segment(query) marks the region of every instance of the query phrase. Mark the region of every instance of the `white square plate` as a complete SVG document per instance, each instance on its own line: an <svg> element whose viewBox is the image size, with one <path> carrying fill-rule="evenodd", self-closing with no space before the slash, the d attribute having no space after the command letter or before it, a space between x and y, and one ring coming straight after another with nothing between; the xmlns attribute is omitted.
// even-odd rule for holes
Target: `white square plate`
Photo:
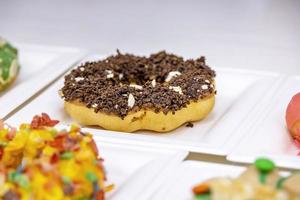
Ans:
<svg viewBox="0 0 300 200"><path fill-rule="evenodd" d="M229 165L212 163L196 161L185 161L178 165L176 169L170 173L168 177L166 177L165 182L161 183L161 186L159 190L155 192L151 198L153 200L169 199L176 200L193 200L192 188L198 184L212 178L219 177L226 177L235 178L239 176L247 167L233 166ZM289 172L281 172L281 174L285 176L289 175Z"/></svg>
<svg viewBox="0 0 300 200"><path fill-rule="evenodd" d="M153 149L137 146L134 147L126 145L115 144L99 141L96 141L101 156L104 160L104 166L107 173L107 178L108 184L112 183L116 186L112 191L107 193L107 200L130 199L134 199L145 200L149 198L157 188L157 183L161 182L167 171L173 171L175 166L176 166L187 156L187 152L158 149Z"/></svg>
<svg viewBox="0 0 300 200"><path fill-rule="evenodd" d="M262 104L262 109L254 115L252 121L247 122L252 125L245 130L240 129L238 134L242 134L242 132L248 132L247 136L235 147L227 158L232 161L251 163L258 156L267 156L274 160L279 165L277 166L300 169L300 156L296 156L300 150L293 141L286 127L285 114L287 106L293 95L300 92L300 76L295 77L288 77L284 83Z"/></svg>
<svg viewBox="0 0 300 200"><path fill-rule="evenodd" d="M206 119L194 123L194 127L190 128L183 126L167 134L157 134L152 132L140 131L135 134L110 131L105 131L99 128L92 127L89 130L107 141L120 143L145 145L159 147L180 149L197 152L217 154L218 155L226 155L228 151L226 144L232 139L238 140L244 133L240 135L234 135L234 131L247 116L250 112L254 112L257 105L258 99L262 97L269 89L280 83L281 78L277 74L271 73L251 71L228 69L221 68L216 70L217 72L216 84L218 93L216 97L216 104L214 109ZM65 112L63 108L63 101L58 95L58 90L62 88L63 84L63 77L58 82L53 85L29 104L8 119L9 122L16 123L20 123L24 119L30 118L35 114L42 112L48 113L54 118L60 119L62 123L68 124L73 121ZM95 60L95 56L93 56L86 60ZM275 80L277 81L274 85Z"/></svg>
<svg viewBox="0 0 300 200"><path fill-rule="evenodd" d="M161 184L161 189L155 192L155 194L150 198L153 200L171 199L174 200L193 200L192 188L196 185L211 178L218 177L236 177L244 171L245 167L239 167L227 165L195 161L184 161L173 171L172 176L169 176L164 183Z"/></svg>
<svg viewBox="0 0 300 200"><path fill-rule="evenodd" d="M7 90L0 94L0 118L3 118L43 88L49 84L56 78L60 75L66 72L73 64L84 56L84 52L80 50L75 48L57 47L35 45L17 44L16 46L19 51L19 60L21 68L18 76L16 80Z"/></svg>

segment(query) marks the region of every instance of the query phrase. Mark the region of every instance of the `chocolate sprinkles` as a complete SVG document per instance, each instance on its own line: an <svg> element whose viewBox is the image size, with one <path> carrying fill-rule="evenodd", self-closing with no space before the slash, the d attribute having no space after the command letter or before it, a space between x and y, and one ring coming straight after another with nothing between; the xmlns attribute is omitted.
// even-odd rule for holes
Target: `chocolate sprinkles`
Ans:
<svg viewBox="0 0 300 200"><path fill-rule="evenodd" d="M130 112L134 112L143 109L151 109L157 112L162 111L165 115L169 112L174 113L182 108L187 106L191 101L196 101L210 96L215 93L214 82L215 72L208 67L205 63L204 56L194 60L193 59L185 60L181 57L161 51L148 57L137 56L130 54L122 54L117 50L117 55L111 56L103 60L96 62L88 62L71 71L72 72L65 76L64 86L61 90L61 95L64 100L68 102L78 102L83 104L89 108L93 108L95 112L104 112L108 114L114 114L123 118Z"/></svg>

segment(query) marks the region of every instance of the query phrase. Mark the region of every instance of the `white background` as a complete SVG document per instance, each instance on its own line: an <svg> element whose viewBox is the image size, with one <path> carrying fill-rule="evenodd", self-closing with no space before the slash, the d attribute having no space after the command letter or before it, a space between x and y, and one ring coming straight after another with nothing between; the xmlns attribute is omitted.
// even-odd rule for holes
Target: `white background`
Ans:
<svg viewBox="0 0 300 200"><path fill-rule="evenodd" d="M218 1L206 0L142 1L144 0L124 1L74 0L29 1L11 0L0 0L0 35L12 41L53 45L77 46L95 52L110 54L114 53L117 48L124 52L129 52L141 54L146 54L164 49L188 57L194 57L205 54L208 64L212 67L232 67L268 70L292 74L300 74L300 1L294 0L251 0L247 1L235 0Z"/></svg>

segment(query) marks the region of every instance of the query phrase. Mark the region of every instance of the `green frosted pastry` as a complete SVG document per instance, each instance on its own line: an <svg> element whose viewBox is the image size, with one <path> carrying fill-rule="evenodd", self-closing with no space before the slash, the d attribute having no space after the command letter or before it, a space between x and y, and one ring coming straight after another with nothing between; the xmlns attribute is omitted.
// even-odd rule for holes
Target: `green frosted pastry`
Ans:
<svg viewBox="0 0 300 200"><path fill-rule="evenodd" d="M14 81L19 71L18 52L16 48L15 48L10 44L6 41L4 39L0 38L0 92L2 91Z"/></svg>

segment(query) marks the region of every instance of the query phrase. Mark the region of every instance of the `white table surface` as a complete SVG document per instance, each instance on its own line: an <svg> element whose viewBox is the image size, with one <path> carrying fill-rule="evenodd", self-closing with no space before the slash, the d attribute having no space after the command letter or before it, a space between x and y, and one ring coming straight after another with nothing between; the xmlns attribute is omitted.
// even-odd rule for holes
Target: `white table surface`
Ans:
<svg viewBox="0 0 300 200"><path fill-rule="evenodd" d="M276 71L291 74L300 74L300 0L279 0L275 1L267 0L251 0L247 1L231 0L224 1L198 0L149 1L139 0L128 1L72 0L56 0L48 1L30 0L26 1L12 0L6 1L0 0L0 35L12 41L53 45L75 46L88 49L93 52L108 54L114 53L117 48L124 52L129 52L141 54L146 54L164 49L188 57L194 57L205 54L208 63L213 67L233 67Z"/></svg>
<svg viewBox="0 0 300 200"><path fill-rule="evenodd" d="M250 0L246 1L236 0L155 0L151 1L139 0L121 1L111 0L107 1L95 0L53 0L49 1L33 0L0 0L0 36L4 37L13 42L18 42L51 45L73 46L88 49L91 53L110 54L114 53L117 48L124 52L128 52L140 54L149 54L163 49L189 58L203 55L207 56L207 63L212 67L228 67L248 69L266 70L293 75L300 74L300 0ZM229 164L224 157L191 153L187 159L198 160Z"/></svg>

